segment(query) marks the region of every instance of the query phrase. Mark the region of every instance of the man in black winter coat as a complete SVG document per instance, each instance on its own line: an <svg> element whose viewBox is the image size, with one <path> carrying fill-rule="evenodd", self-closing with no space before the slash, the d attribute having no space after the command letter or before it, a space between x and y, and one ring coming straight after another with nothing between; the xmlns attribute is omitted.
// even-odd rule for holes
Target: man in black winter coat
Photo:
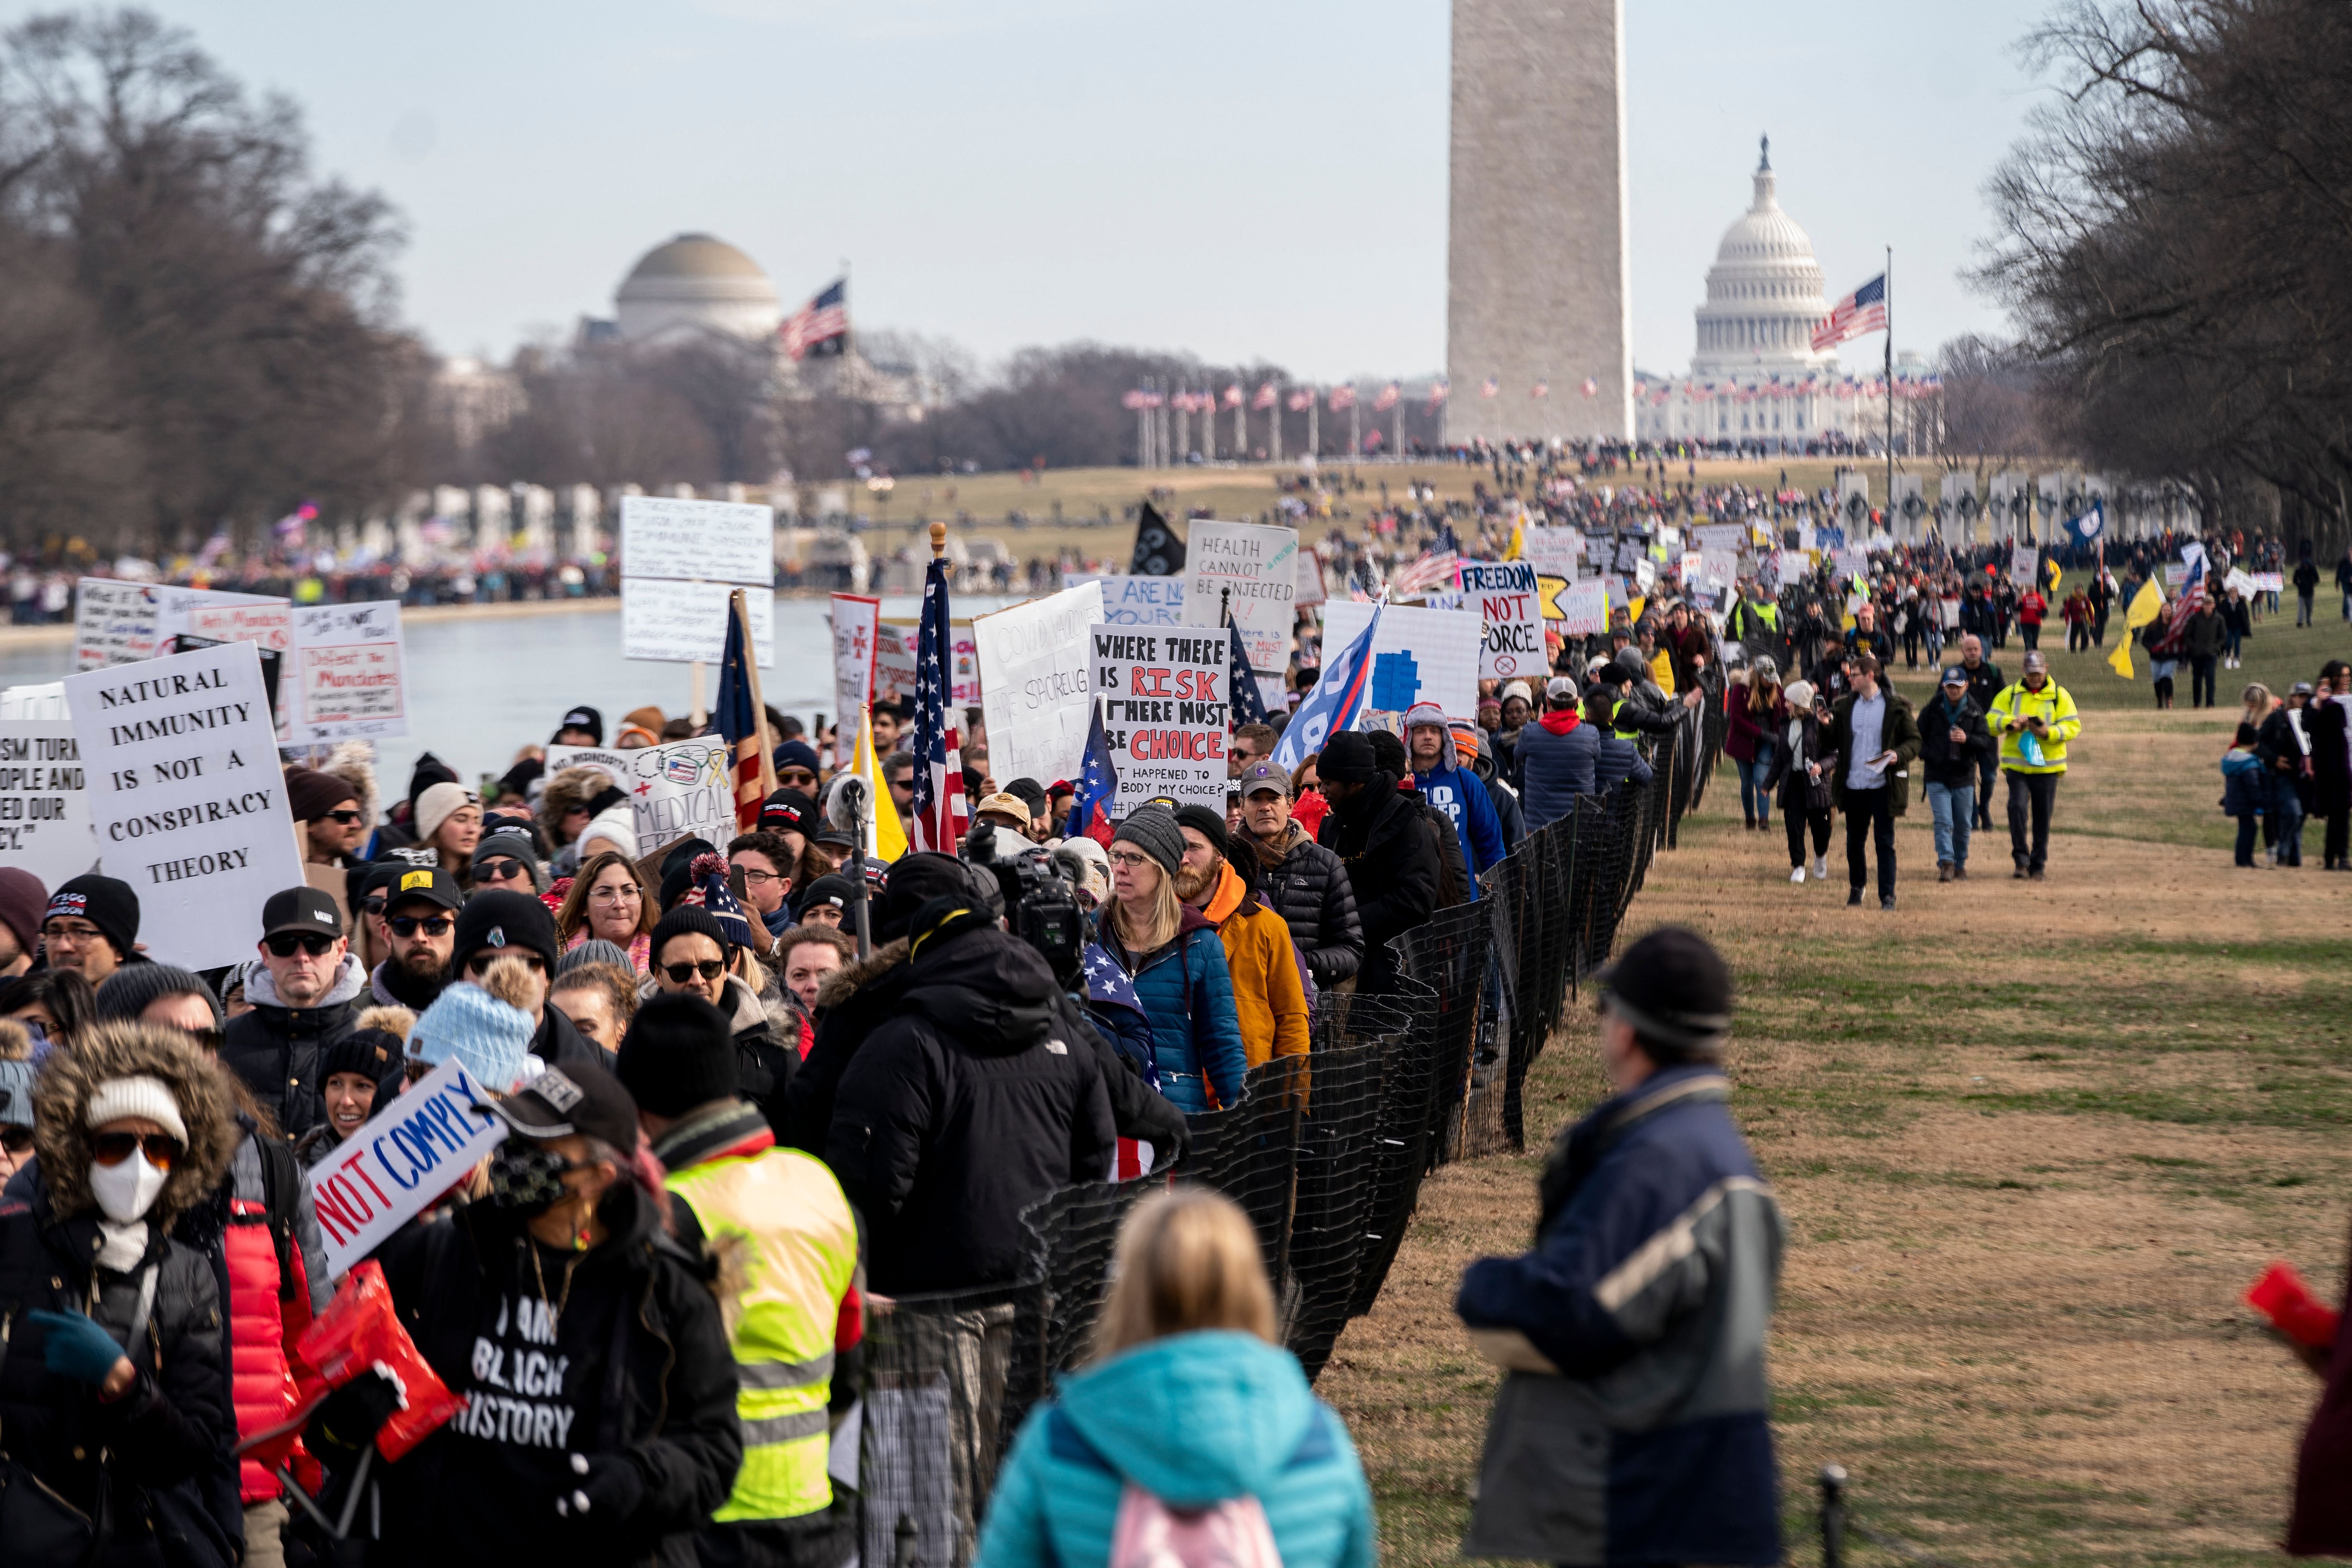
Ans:
<svg viewBox="0 0 2352 1568"><path fill-rule="evenodd" d="M1960 665L1968 678L1968 698L1979 713L1989 713L1993 701L2007 684L1999 665L1984 657L1984 638L1972 634L1962 637L1960 646ZM1991 759L1979 759L1973 809L1973 826L1978 829L1990 831L1990 801L1998 766L1997 754Z"/></svg>
<svg viewBox="0 0 2352 1568"><path fill-rule="evenodd" d="M1319 994L1354 980L1364 956L1363 935L1351 883L1338 856L1313 840L1290 816L1289 776L1275 763L1261 761L1245 769L1241 778L1244 828L1239 841L1256 857L1265 901L1283 917Z"/></svg>
<svg viewBox="0 0 2352 1568"><path fill-rule="evenodd" d="M320 1054L352 1030L359 1010L369 1004L366 971L350 952L340 911L331 894L307 885L275 893L264 904L259 967L247 972L245 993L254 1008L230 1021L221 1039L220 1058L242 1079L278 1123L278 1133L296 1139L325 1120Z"/></svg>
<svg viewBox="0 0 2352 1568"><path fill-rule="evenodd" d="M1427 831L1419 804L1398 794L1398 774L1376 767L1370 737L1356 731L1330 736L1317 763L1323 793L1332 806L1318 828L1318 842L1339 856L1358 895L1357 910L1366 948L1358 980L1358 995L1381 995L1396 989L1397 973L1389 942L1427 922L1435 908L1440 874L1437 836Z"/></svg>
<svg viewBox="0 0 2352 1568"><path fill-rule="evenodd" d="M1969 693L1969 670L1957 664L1944 670L1937 695L1921 710L1918 719L1921 739L1920 763L1934 824L1939 882L1965 879L1980 764L1998 754L1998 742L1986 723L1985 712Z"/></svg>
<svg viewBox="0 0 2352 1568"><path fill-rule="evenodd" d="M999 928L983 899L969 894L935 897L919 910L909 927L908 980L894 1014L865 1041L841 1077L825 1151L826 1161L869 1226L869 1280L883 1294L961 1289L1016 1279L1035 1263L1022 1212L1066 1184L1102 1179L1112 1170L1117 1133L1102 1062L1092 1046L1075 1032L1067 998L1036 950Z"/></svg>

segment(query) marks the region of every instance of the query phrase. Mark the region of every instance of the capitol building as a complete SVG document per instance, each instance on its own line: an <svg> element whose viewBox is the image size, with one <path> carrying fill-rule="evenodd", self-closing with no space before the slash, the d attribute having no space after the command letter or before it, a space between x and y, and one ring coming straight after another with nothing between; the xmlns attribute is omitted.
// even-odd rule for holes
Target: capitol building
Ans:
<svg viewBox="0 0 2352 1568"><path fill-rule="evenodd" d="M1883 381L1848 378L1835 352L1811 347L1812 331L1830 313L1822 273L1808 235L1779 205L1768 144L1754 174L1752 205L1726 231L1706 277L1705 301L1696 310L1696 348L1687 376L1674 379L1636 371L1633 398L1637 440L1735 443L1777 450L1801 450L1809 444L1883 441L1886 407ZM1914 356L1898 359L1898 395L1906 389L1905 369L1916 380L1926 369Z"/></svg>

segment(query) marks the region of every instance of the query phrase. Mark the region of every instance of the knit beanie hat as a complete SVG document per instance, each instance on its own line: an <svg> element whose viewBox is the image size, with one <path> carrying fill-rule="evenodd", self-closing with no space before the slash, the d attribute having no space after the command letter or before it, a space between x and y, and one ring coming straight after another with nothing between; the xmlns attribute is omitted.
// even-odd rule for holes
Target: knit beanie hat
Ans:
<svg viewBox="0 0 2352 1568"><path fill-rule="evenodd" d="M1322 779L1342 783L1368 783L1376 772L1370 737L1361 731L1347 731L1329 736L1318 759L1318 774Z"/></svg>
<svg viewBox="0 0 2352 1568"><path fill-rule="evenodd" d="M140 923L140 908L136 893L127 882L95 873L75 877L58 887L50 897L42 918L75 917L86 920L110 941L123 964L139 962L134 947Z"/></svg>
<svg viewBox="0 0 2352 1568"><path fill-rule="evenodd" d="M31 953L38 944L40 928L50 895L37 878L19 868L0 866L0 923L14 934L22 952Z"/></svg>
<svg viewBox="0 0 2352 1568"><path fill-rule="evenodd" d="M1221 857L1225 854L1228 837L1224 819L1222 814L1197 804L1189 804L1179 808L1174 815L1179 828L1190 827L1202 835Z"/></svg>
<svg viewBox="0 0 2352 1568"><path fill-rule="evenodd" d="M706 1104L734 1096L740 1089L736 1047L729 1017L701 997L685 993L658 993L642 1005L622 1039L617 1055L617 1077L640 1108L660 1116L677 1117Z"/></svg>
<svg viewBox="0 0 2352 1568"><path fill-rule="evenodd" d="M35 1121L33 1097L35 1064L28 1059L0 1059L0 1125L33 1126Z"/></svg>
<svg viewBox="0 0 2352 1568"><path fill-rule="evenodd" d="M415 805L415 828L419 844L429 841L446 819L463 806L478 804L478 795L455 782L443 782L428 786Z"/></svg>
<svg viewBox="0 0 2352 1568"><path fill-rule="evenodd" d="M418 1017L406 1044L408 1058L433 1068L454 1057L483 1088L497 1092L508 1092L522 1079L536 1027L530 1013L502 1001L477 984L462 984L448 985Z"/></svg>
<svg viewBox="0 0 2352 1568"><path fill-rule="evenodd" d="M1162 806L1146 805L1130 814L1114 832L1112 840L1130 842L1161 866L1171 878L1178 869L1185 847L1175 816Z"/></svg>
<svg viewBox="0 0 2352 1568"><path fill-rule="evenodd" d="M1719 1061L1732 1023L1733 988L1729 969L1706 939L1686 928L1668 926L1653 931L1627 948L1614 965L1601 976L1602 1008L1632 1026L1648 1055L1662 1065Z"/></svg>
<svg viewBox="0 0 2352 1568"><path fill-rule="evenodd" d="M299 767L286 770L285 785L289 813L297 823L308 823L323 817L346 804L357 805L359 793L349 782L329 773Z"/></svg>
<svg viewBox="0 0 2352 1568"><path fill-rule="evenodd" d="M210 1006L215 1030L226 1028L226 1017L216 994L199 975L184 968L157 962L120 967L96 993L95 1017L104 1021L136 1021L147 1006L157 1000L181 994L200 996Z"/></svg>
<svg viewBox="0 0 2352 1568"><path fill-rule="evenodd" d="M169 1086L162 1078L142 1074L109 1079L97 1085L87 1102L84 1114L84 1126L93 1129L117 1120L141 1118L155 1121L184 1145L188 1141L188 1131L182 1110Z"/></svg>
<svg viewBox="0 0 2352 1568"><path fill-rule="evenodd" d="M381 1028L364 1027L356 1029L323 1049L319 1056L318 1082L321 1089L335 1073L362 1074L381 1087L402 1068L405 1047L399 1037Z"/></svg>
<svg viewBox="0 0 2352 1568"><path fill-rule="evenodd" d="M625 750L634 742L641 746L659 744L660 733L667 724L666 715L657 706L646 706L630 711L625 715L615 737L615 745Z"/></svg>
<svg viewBox="0 0 2352 1568"><path fill-rule="evenodd" d="M724 933L722 942L749 948L755 945L750 918L729 886L727 863L722 856L713 852L696 856L688 866L671 872L664 881L666 909L700 908L713 917ZM672 893L673 885L682 870L687 880Z"/></svg>
<svg viewBox="0 0 2352 1568"><path fill-rule="evenodd" d="M528 894L500 889L477 892L459 910L452 951L453 973L462 972L468 960L486 948L538 952L551 976L559 957L553 917L540 900Z"/></svg>
<svg viewBox="0 0 2352 1568"><path fill-rule="evenodd" d="M627 951L615 943L601 939L590 939L572 947L564 952L558 962L555 972L559 977L583 966L600 963L613 965L625 971L633 970Z"/></svg>
<svg viewBox="0 0 2352 1568"><path fill-rule="evenodd" d="M1386 730L1368 732L1366 736L1375 769L1402 778L1411 772L1404 745L1401 738Z"/></svg>
<svg viewBox="0 0 2352 1568"><path fill-rule="evenodd" d="M486 858L509 858L518 860L526 868L536 889L544 892L547 886L547 871L538 856L529 834L518 827L508 826L488 834L478 841L473 856L476 865Z"/></svg>
<svg viewBox="0 0 2352 1568"><path fill-rule="evenodd" d="M884 882L879 911L870 911L876 940L887 942L907 935L914 914L929 899L945 894L969 894L974 886L971 868L957 857L938 852L917 851L903 856L889 865Z"/></svg>
<svg viewBox="0 0 2352 1568"><path fill-rule="evenodd" d="M650 934L649 961L657 965L666 944L677 935L698 932L709 938L726 953L734 942L719 921L707 910L696 905L684 904L664 915Z"/></svg>

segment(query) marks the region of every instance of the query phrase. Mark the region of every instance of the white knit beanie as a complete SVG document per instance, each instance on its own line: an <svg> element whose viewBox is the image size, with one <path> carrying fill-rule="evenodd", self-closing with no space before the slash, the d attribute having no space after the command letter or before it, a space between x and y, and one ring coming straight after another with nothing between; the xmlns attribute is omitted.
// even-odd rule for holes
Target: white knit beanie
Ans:
<svg viewBox="0 0 2352 1568"><path fill-rule="evenodd" d="M104 1079L92 1093L85 1110L85 1125L93 1129L121 1119L142 1118L155 1121L184 1145L188 1142L188 1132L182 1112L169 1087L162 1079L148 1074Z"/></svg>
<svg viewBox="0 0 2352 1568"><path fill-rule="evenodd" d="M421 844L430 840L447 818L462 806L478 803L478 796L459 784L445 781L429 786L418 799L415 809L417 840Z"/></svg>

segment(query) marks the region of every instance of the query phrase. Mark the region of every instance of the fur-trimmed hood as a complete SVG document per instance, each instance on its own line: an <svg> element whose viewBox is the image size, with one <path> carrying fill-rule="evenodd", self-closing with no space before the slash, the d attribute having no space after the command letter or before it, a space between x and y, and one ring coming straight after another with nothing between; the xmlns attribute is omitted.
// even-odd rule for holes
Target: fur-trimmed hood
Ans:
<svg viewBox="0 0 2352 1568"><path fill-rule="evenodd" d="M381 799L375 773L373 742L363 741L351 741L336 744L319 771L338 778L355 790L363 822L372 828L378 823Z"/></svg>
<svg viewBox="0 0 2352 1568"><path fill-rule="evenodd" d="M546 842L552 847L563 842L559 835L562 819L572 808L583 806L612 785L612 779L604 768L577 764L559 770L546 782L538 805L538 820Z"/></svg>
<svg viewBox="0 0 2352 1568"><path fill-rule="evenodd" d="M223 1182L242 1131L235 1119L233 1099L215 1060L176 1029L137 1023L110 1022L90 1025L77 1034L72 1048L50 1052L35 1084L35 1148L54 1215L62 1221L97 1208L89 1183L90 1137L83 1115L99 1085L117 1078L146 1074L166 1084L188 1128L188 1154L173 1167L146 1219L162 1230L208 1196Z"/></svg>
<svg viewBox="0 0 2352 1568"><path fill-rule="evenodd" d="M821 980L817 1001L820 1008L836 1007L865 985L908 962L909 941L902 937L875 950L869 958L851 961Z"/></svg>

